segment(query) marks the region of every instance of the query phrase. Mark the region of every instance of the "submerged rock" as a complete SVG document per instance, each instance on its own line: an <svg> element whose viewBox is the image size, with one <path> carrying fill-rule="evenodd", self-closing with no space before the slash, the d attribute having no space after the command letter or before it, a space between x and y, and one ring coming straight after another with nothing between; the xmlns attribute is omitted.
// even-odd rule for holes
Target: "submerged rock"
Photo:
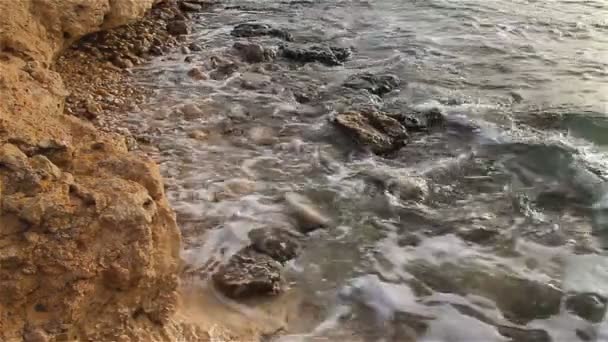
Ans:
<svg viewBox="0 0 608 342"><path fill-rule="evenodd" d="M272 129L268 127L264 127L256 126L248 130L247 135L250 140L254 143L261 146L274 144L276 140L276 132Z"/></svg>
<svg viewBox="0 0 608 342"><path fill-rule="evenodd" d="M190 69L187 74L189 76L193 79L196 80L207 80L208 78L208 76L200 69L202 68L195 68L197 67Z"/></svg>
<svg viewBox="0 0 608 342"><path fill-rule="evenodd" d="M545 330L537 329L529 329L516 327L512 326L502 325L498 325L497 329L501 335L510 338L514 342L551 342L552 340L549 334Z"/></svg>
<svg viewBox="0 0 608 342"><path fill-rule="evenodd" d="M590 293L581 293L570 296L566 300L566 306L567 310L588 321L596 323L601 322L604 318L607 308L607 299L596 294Z"/></svg>
<svg viewBox="0 0 608 342"><path fill-rule="evenodd" d="M361 145L371 149L375 154L382 154L394 151L405 145L408 135L406 128L396 120L381 112L346 112L338 115L331 121L337 126L351 136L355 141Z"/></svg>
<svg viewBox="0 0 608 342"><path fill-rule="evenodd" d="M351 56L351 49L331 46L313 46L304 48L300 47L282 46L281 48L283 57L302 63L311 63L318 62L330 66L336 66L341 65Z"/></svg>
<svg viewBox="0 0 608 342"><path fill-rule="evenodd" d="M465 295L473 294L485 297L495 302L506 318L517 324L525 324L535 319L547 318L559 313L563 291L549 284L531 279L523 278L516 275L497 270L491 270L483 268L449 263L444 263L439 266L432 266L421 263L407 265L407 271L435 291Z"/></svg>
<svg viewBox="0 0 608 342"><path fill-rule="evenodd" d="M369 73L362 73L350 77L345 81L344 86L355 89L364 89L375 95L382 96L396 89L400 86L401 82L397 76L391 75L376 75Z"/></svg>
<svg viewBox="0 0 608 342"><path fill-rule="evenodd" d="M237 25L232 31L230 35L238 37L245 37L268 36L276 37L287 41L292 41L293 39L292 35L288 31L281 29L275 28L267 24L257 23L245 23Z"/></svg>
<svg viewBox="0 0 608 342"><path fill-rule="evenodd" d="M276 57L276 53L271 49L266 48L259 44L253 43L248 43L236 42L232 47L237 51L238 51L244 61L248 63L259 63L271 61Z"/></svg>
<svg viewBox="0 0 608 342"><path fill-rule="evenodd" d="M286 202L298 224L298 228L305 233L312 231L319 228L324 228L331 224L331 220L325 215L306 197L296 193L288 192L284 196Z"/></svg>
<svg viewBox="0 0 608 342"><path fill-rule="evenodd" d="M281 264L268 255L260 253L250 247L246 247L232 256L227 263L221 266L213 276L213 280L216 287L224 294L228 297L236 299L262 295L275 295L281 292L284 281L281 274Z"/></svg>
<svg viewBox="0 0 608 342"><path fill-rule="evenodd" d="M272 228L268 229L260 228L250 231L248 235L251 241L253 247L257 252L265 254L271 257L275 260L284 263L295 258L299 253L300 249L300 245L294 233L282 228Z"/></svg>

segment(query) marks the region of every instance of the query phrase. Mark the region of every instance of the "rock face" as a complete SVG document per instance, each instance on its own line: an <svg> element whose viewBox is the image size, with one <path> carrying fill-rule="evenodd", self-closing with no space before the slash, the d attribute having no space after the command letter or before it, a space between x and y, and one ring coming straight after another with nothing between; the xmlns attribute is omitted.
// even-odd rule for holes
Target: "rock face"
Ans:
<svg viewBox="0 0 608 342"><path fill-rule="evenodd" d="M244 23L236 26L231 33L232 36L239 37L248 37L269 36L276 37L282 39L286 41L292 41L293 39L292 35L288 31L281 29L275 28L267 24L257 23Z"/></svg>
<svg viewBox="0 0 608 342"><path fill-rule="evenodd" d="M383 113L377 112L348 112L337 115L332 121L337 127L341 129L353 138L358 143L362 146L368 148L373 152L377 154L385 154L396 150L405 145L408 135L406 128L402 125L398 121Z"/></svg>
<svg viewBox="0 0 608 342"><path fill-rule="evenodd" d="M129 154L124 141L99 132L76 118L63 115L65 91L59 75L49 69L54 57L64 48L85 34L125 23L142 16L155 0L93 0L51 1L21 0L0 2L0 147L0 341L19 341L25 338L110 341L122 336L158 341L163 324L168 323L175 309L180 238L173 214L167 203L158 170L151 161Z"/></svg>
<svg viewBox="0 0 608 342"><path fill-rule="evenodd" d="M302 63L313 63L318 62L330 66L335 66L342 65L351 55L351 49L331 46L317 46L303 47L283 46L281 50L284 57L291 60Z"/></svg>

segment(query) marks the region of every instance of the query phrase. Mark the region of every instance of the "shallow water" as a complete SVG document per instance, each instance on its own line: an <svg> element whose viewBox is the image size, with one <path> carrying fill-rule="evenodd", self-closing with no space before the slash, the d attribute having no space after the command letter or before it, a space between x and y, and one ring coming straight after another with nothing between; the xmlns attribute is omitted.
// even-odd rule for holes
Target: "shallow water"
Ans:
<svg viewBox="0 0 608 342"><path fill-rule="evenodd" d="M601 319L591 323L570 312L566 299L576 293L592 293L608 297L608 263L603 250L608 204L606 193L608 78L608 4L604 1L485 1L478 0L374 1L273 1L229 1L199 16L190 39L204 47L188 64L180 54L162 58L138 71L141 82L158 91L149 104L127 118L131 128L158 148L149 151L161 164L171 202L178 214L186 246L182 256L192 269L205 268L210 259L225 260L246 243L249 229L293 225L282 196L291 190L307 196L332 218L332 227L307 236L302 256L288 264L288 275L303 301L286 330L273 339L280 341L338 340L359 341L575 341L608 339L608 326ZM211 59L238 60L231 46L240 39L229 35L235 24L257 20L290 30L296 44L321 43L353 48L353 56L344 66L300 65L279 58L273 63L239 64L236 73L198 82L186 75L194 65L212 73ZM328 123L328 117L337 112L368 105L393 113L438 108L448 116L447 128L413 136L408 145L387 159L357 149ZM342 82L351 75L363 72L396 74L402 81L401 88L380 99L363 93L343 93ZM417 177L427 182L429 194L423 201L401 196L378 184L405 178ZM251 38L269 48L283 43L274 37ZM310 103L298 103L294 94L312 94ZM201 111L184 109L187 104L196 104ZM254 132L265 132L263 141Z"/></svg>

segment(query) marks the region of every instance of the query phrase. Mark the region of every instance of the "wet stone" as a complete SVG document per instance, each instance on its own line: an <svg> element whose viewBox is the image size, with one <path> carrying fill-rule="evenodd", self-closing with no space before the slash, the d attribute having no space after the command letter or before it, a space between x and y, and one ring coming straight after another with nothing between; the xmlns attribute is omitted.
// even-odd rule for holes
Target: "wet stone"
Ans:
<svg viewBox="0 0 608 342"><path fill-rule="evenodd" d="M208 76L199 68L195 68L197 67L190 69L187 74L193 79L196 80L204 80L208 79Z"/></svg>
<svg viewBox="0 0 608 342"><path fill-rule="evenodd" d="M344 131L353 138L356 142L377 154L383 154L392 152L405 145L408 135L406 128L396 120L383 113L377 112L348 112L337 115L332 121L335 125Z"/></svg>
<svg viewBox="0 0 608 342"><path fill-rule="evenodd" d="M261 228L250 231L248 235L251 241L253 249L260 253L266 254L275 260L284 263L292 259L296 258L299 253L300 245L294 233L282 228L272 228L268 229Z"/></svg>
<svg viewBox="0 0 608 342"><path fill-rule="evenodd" d="M292 41L293 39L292 35L288 31L281 29L275 28L267 24L257 23L246 23L237 25L232 31L230 35L237 37L245 37L268 36L276 37L287 41Z"/></svg>
<svg viewBox="0 0 608 342"><path fill-rule="evenodd" d="M327 46L294 47L290 46L282 46L281 49L283 57L301 63L314 63L316 62L324 64L328 66L337 66L341 65L350 57L351 53L350 49L346 48Z"/></svg>
<svg viewBox="0 0 608 342"><path fill-rule="evenodd" d="M567 310L588 321L596 323L603 321L607 307L607 299L596 294L590 293L581 293L570 296L566 300L566 306Z"/></svg>
<svg viewBox="0 0 608 342"><path fill-rule="evenodd" d="M376 75L369 73L363 73L361 74L353 75L345 81L344 86L354 89L364 89L375 95L382 96L398 88L401 84L400 79L394 75Z"/></svg>
<svg viewBox="0 0 608 342"><path fill-rule="evenodd" d="M463 239L463 240L479 244L487 243L492 241L501 233L497 230L486 227L469 227L471 228L460 229L456 234Z"/></svg>
<svg viewBox="0 0 608 342"><path fill-rule="evenodd" d="M282 268L281 264L268 255L257 252L252 247L247 247L233 255L226 264L222 265L213 276L213 280L216 287L225 295L230 298L239 299L256 296L276 295L280 293L284 282L281 273Z"/></svg>
<svg viewBox="0 0 608 342"><path fill-rule="evenodd" d="M188 47L192 52L198 52L203 51L203 49L199 44L195 43L190 43Z"/></svg>
<svg viewBox="0 0 608 342"><path fill-rule="evenodd" d="M418 235L411 233L407 233L402 236L400 236L397 242L398 246L402 247L406 247L410 246L414 247L419 245L422 241L422 240Z"/></svg>
<svg viewBox="0 0 608 342"><path fill-rule="evenodd" d="M310 232L319 228L323 228L327 227L331 224L331 220L314 205L311 200L304 196L293 192L287 192L284 196L287 205L296 221L297 221L299 230L304 233Z"/></svg>
<svg viewBox="0 0 608 342"><path fill-rule="evenodd" d="M166 29L167 27L167 32L168 32L173 35L184 35L189 34L190 30L189 26L188 25L185 20L176 20L168 23Z"/></svg>
<svg viewBox="0 0 608 342"><path fill-rule="evenodd" d="M267 62L272 60L277 56L273 50L265 48L261 44L236 42L233 46L234 49L239 52L240 55L245 62L252 63L258 63Z"/></svg>

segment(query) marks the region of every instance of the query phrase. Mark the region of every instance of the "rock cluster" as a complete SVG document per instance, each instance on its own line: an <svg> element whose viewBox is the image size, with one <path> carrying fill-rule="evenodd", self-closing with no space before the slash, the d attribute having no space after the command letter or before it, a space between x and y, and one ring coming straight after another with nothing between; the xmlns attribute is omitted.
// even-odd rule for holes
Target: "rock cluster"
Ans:
<svg viewBox="0 0 608 342"><path fill-rule="evenodd" d="M262 295L276 295L283 290L285 282L282 274L283 264L297 257L301 249L300 239L302 233L307 233L318 228L327 227L331 222L309 199L300 194L289 192L284 197L289 213L295 219L294 223L300 232L294 231L290 228L274 227L253 229L248 233L250 244L245 247L229 258L227 262L219 268L213 276L214 285L228 297L239 299Z"/></svg>
<svg viewBox="0 0 608 342"><path fill-rule="evenodd" d="M114 29L90 34L68 49L59 57L54 69L61 74L69 93L67 100L66 113L91 120L103 129L115 130L110 121L116 113L131 110L143 102L148 94L144 88L136 86L131 81L130 69L145 62L155 56L161 55L182 44L182 35L189 33L190 28L187 20L184 2L164 1L153 7L146 16L142 19Z"/></svg>
<svg viewBox="0 0 608 342"><path fill-rule="evenodd" d="M299 253L300 245L296 237L286 229L281 228L253 229L249 235L251 244L239 251L230 258L227 263L221 266L213 276L214 285L227 296L236 299L262 295L275 295L281 292L285 283L282 273L282 264L296 257Z"/></svg>

